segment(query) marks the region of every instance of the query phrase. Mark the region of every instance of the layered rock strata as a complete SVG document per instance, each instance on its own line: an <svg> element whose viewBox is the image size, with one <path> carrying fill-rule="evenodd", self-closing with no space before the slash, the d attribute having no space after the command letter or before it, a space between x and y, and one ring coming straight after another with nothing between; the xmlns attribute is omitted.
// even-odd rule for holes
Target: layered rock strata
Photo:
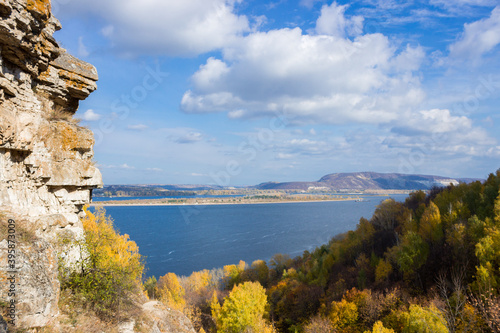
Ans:
<svg viewBox="0 0 500 333"><path fill-rule="evenodd" d="M69 320L59 310L60 285L58 278L58 260L77 261L79 254L78 249L65 247L59 239L76 238L84 234L80 220L83 206L91 201L91 190L102 185L101 174L92 161L94 140L92 131L78 125L73 116L77 110L79 101L84 99L96 89L97 72L94 66L73 57L60 47L52 36L55 31L61 28L60 23L51 14L50 0L0 0L0 316L0 333L6 329L5 318L13 331L21 330L31 332L40 327L45 327L45 332L81 332L77 323L68 324ZM148 302L144 295L135 295L140 298L137 317L117 325L111 331L134 332L136 324L142 327L141 332L195 332L191 323L182 313L171 310L156 301ZM10 305L13 300L15 309L12 318ZM15 249L15 257L10 259L8 253ZM15 242L10 241L14 234Z"/></svg>
<svg viewBox="0 0 500 333"><path fill-rule="evenodd" d="M71 224L77 224L82 206L90 201L91 190L101 185L101 175L92 162L94 141L92 131L77 125L73 117L78 107L78 103L96 89L97 71L93 66L73 57L60 48L52 35L61 25L50 13L50 1L34 0L5 0L0 2L0 94L0 208L7 207L19 213L35 217L60 214ZM57 218L64 224L63 218Z"/></svg>
<svg viewBox="0 0 500 333"><path fill-rule="evenodd" d="M1 299L4 304L12 299L16 301L15 327L26 328L46 326L58 313L59 283L57 277L57 257L62 250L56 246L59 235L75 237L84 233L79 218L82 214L82 207L91 201L91 190L102 185L101 174L92 161L94 140L92 131L78 125L73 115L77 110L79 101L84 99L96 89L97 73L95 67L73 57L60 47L53 37L53 33L61 28L59 21L51 15L51 5L49 0L0 0L0 218L15 220L17 227L15 267L8 266L8 251L11 245L6 238L11 229L2 231L0 242L0 267ZM8 280L11 275L15 276L15 296L9 296ZM2 228L8 223L3 221Z"/></svg>

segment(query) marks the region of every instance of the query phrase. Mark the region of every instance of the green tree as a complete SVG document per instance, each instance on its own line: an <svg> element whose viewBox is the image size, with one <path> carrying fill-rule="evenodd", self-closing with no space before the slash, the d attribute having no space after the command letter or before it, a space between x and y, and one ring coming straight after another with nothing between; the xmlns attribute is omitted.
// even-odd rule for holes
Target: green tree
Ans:
<svg viewBox="0 0 500 333"><path fill-rule="evenodd" d="M279 254L276 254L271 258L270 263L271 267L275 269L279 276L280 276L287 267L290 266L292 261L289 255L285 254L277 253Z"/></svg>
<svg viewBox="0 0 500 333"><path fill-rule="evenodd" d="M420 235L414 232L410 231L403 237L403 241L399 247L397 255L397 261L400 267L402 272L410 274L414 273L426 262L429 251L428 244L424 241Z"/></svg>
<svg viewBox="0 0 500 333"><path fill-rule="evenodd" d="M375 225L384 230L393 230L401 223L401 218L405 216L406 211L407 211L403 204L398 202L391 198L385 200L379 205L377 207L370 221Z"/></svg>
<svg viewBox="0 0 500 333"><path fill-rule="evenodd" d="M257 276L257 280L261 285L266 286L268 281L269 271L269 269L265 261L261 260L257 260L252 263L251 268L255 271Z"/></svg>
<svg viewBox="0 0 500 333"><path fill-rule="evenodd" d="M147 294L149 299L154 299L158 296L157 279L153 276L151 277L150 277L144 282L143 287Z"/></svg>

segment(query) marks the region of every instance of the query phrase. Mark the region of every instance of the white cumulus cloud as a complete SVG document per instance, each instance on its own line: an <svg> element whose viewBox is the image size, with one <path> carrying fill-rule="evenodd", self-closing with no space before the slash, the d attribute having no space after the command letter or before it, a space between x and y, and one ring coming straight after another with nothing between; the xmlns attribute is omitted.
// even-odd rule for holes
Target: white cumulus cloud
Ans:
<svg viewBox="0 0 500 333"><path fill-rule="evenodd" d="M189 113L226 112L230 118L272 116L279 112L285 114L297 122L309 122L344 123L352 121L370 123L388 122L396 118L399 112L420 103L424 96L418 76L413 74L420 66L425 54L421 47L409 47L399 52L383 34L368 34L357 36L352 40L332 35L305 35L300 28L251 33L224 49L222 59L210 58L192 77L192 89L184 94L181 104L184 111Z"/></svg>
<svg viewBox="0 0 500 333"><path fill-rule="evenodd" d="M465 116L453 116L448 109L431 109L413 113L402 119L391 130L392 134L387 137L384 143L393 148L403 148L420 149L430 154L438 153L457 154L468 156L493 156L500 153L498 150L491 150L492 146L496 145L496 140L489 136L486 130L480 127L474 125L472 120Z"/></svg>
<svg viewBox="0 0 500 333"><path fill-rule="evenodd" d="M87 1L72 1L61 7L61 15L79 15L88 12L101 17L107 23L101 30L104 36L110 39L115 47L125 54L137 55L144 54L187 55L196 55L222 48L241 34L250 30L249 23L247 17L235 14L233 6L241 0L150 0L146 1L126 0L91 0Z"/></svg>
<svg viewBox="0 0 500 333"><path fill-rule="evenodd" d="M87 121L98 121L102 116L99 114L94 112L94 110L90 109L86 110L81 117L82 120Z"/></svg>
<svg viewBox="0 0 500 333"><path fill-rule="evenodd" d="M454 44L450 45L450 57L455 58L476 60L484 54L494 49L500 42L500 6L493 9L489 18L482 19L469 24L465 24L463 33L460 37Z"/></svg>
<svg viewBox="0 0 500 333"><path fill-rule="evenodd" d="M361 16L353 16L349 18L345 16L345 12L349 5L339 5L334 1L330 6L324 5L321 10L321 14L316 23L316 27L315 29L318 34L322 34L331 35L339 37L352 36L356 36L361 34L363 30L363 24L364 18Z"/></svg>

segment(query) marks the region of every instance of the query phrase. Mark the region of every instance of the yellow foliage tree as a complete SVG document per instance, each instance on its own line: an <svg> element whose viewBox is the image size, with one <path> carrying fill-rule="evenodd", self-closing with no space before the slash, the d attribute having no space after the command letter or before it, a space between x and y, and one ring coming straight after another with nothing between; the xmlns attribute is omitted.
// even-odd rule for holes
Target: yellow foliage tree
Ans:
<svg viewBox="0 0 500 333"><path fill-rule="evenodd" d="M60 275L63 288L69 288L82 295L99 315L113 315L116 309L126 297L126 293L140 287L144 265L136 243L130 240L127 234L121 235L114 230L113 221L106 213L104 209L97 207L95 214L84 208L85 216L82 220L84 231L84 238L75 244L80 248L82 257L79 267L66 267L62 262Z"/></svg>
<svg viewBox="0 0 500 333"><path fill-rule="evenodd" d="M380 321L376 321L372 329L372 331L365 331L365 333L394 333L396 332L392 329L389 329L384 327L382 322Z"/></svg>
<svg viewBox="0 0 500 333"><path fill-rule="evenodd" d="M431 201L428 207L425 209L420 221L419 230L420 235L426 240L429 241L438 242L443 236L443 232L440 212L438 207Z"/></svg>
<svg viewBox="0 0 500 333"><path fill-rule="evenodd" d="M88 250L90 267L88 265L83 268L90 269L99 269L112 271L121 275L126 275L130 277L129 281L136 281L142 277L143 269L144 268L138 247L134 241L129 240L129 234L121 235L114 230L114 226L112 218L106 215L104 208L98 207L95 214L84 208L86 216L82 220L85 236L86 250Z"/></svg>
<svg viewBox="0 0 500 333"><path fill-rule="evenodd" d="M375 282L380 283L387 280L393 270L393 268L390 262L384 259L380 260L376 267L375 272Z"/></svg>
<svg viewBox="0 0 500 333"><path fill-rule="evenodd" d="M273 329L267 324L263 318L267 303L267 297L264 288L257 282L246 282L233 288L229 295L225 298L222 307L220 305L215 292L212 298L211 307L212 315L215 320L217 328L217 332L222 333L259 332L273 332Z"/></svg>
<svg viewBox="0 0 500 333"><path fill-rule="evenodd" d="M500 194L495 201L494 210L495 217L492 223L490 219L487 219L485 223L487 226L484 231L485 235L475 244L475 254L479 262L477 269L475 285L475 289L482 290L492 288L496 290L500 283L500 203Z"/></svg>
<svg viewBox="0 0 500 333"><path fill-rule="evenodd" d="M354 302L349 302L343 299L339 302L333 302L331 311L329 316L333 327L338 330L345 328L350 325L356 324L358 317L358 308Z"/></svg>
<svg viewBox="0 0 500 333"><path fill-rule="evenodd" d="M213 277L209 271L205 269L205 270L194 272L188 277L186 278L184 286L185 286L186 290L194 293L199 296L205 293L207 290L215 288L217 284Z"/></svg>
<svg viewBox="0 0 500 333"><path fill-rule="evenodd" d="M227 265L223 267L224 276L226 281L226 289L230 289L235 285L239 284L241 281L241 276L243 272L244 272L246 267L246 263L243 261L241 259L238 265Z"/></svg>
<svg viewBox="0 0 500 333"><path fill-rule="evenodd" d="M448 333L449 331L446 325L446 321L443 316L443 315L436 307L432 305L428 307L422 307L418 305L411 305L408 312L403 314L403 319L405 323L402 333Z"/></svg>
<svg viewBox="0 0 500 333"><path fill-rule="evenodd" d="M475 332L479 332L484 331L484 327L486 325L481 317L481 314L477 312L475 308L470 304L466 303L463 308L460 315L458 316L455 331L457 333Z"/></svg>
<svg viewBox="0 0 500 333"><path fill-rule="evenodd" d="M185 303L184 294L185 296L185 290L181 285L177 276L175 273L168 273L158 279L158 296L161 301L167 305L175 309L179 310L183 310Z"/></svg>

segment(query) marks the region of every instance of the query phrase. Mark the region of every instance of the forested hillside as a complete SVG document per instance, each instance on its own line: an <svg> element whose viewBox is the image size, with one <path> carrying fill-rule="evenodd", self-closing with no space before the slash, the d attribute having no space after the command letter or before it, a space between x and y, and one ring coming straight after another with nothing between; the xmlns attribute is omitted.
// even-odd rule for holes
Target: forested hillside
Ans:
<svg viewBox="0 0 500 333"><path fill-rule="evenodd" d="M170 273L158 280L151 278L144 284L150 298L157 298L189 315L200 332L332 332L498 332L500 328L500 299L498 293L500 278L500 169L485 181L433 189L427 194L421 191L413 192L403 204L388 198L380 204L371 218L361 218L355 230L336 236L327 244L293 259L277 253L269 263L260 260L248 265L243 262L217 270L196 272L186 278Z"/></svg>

